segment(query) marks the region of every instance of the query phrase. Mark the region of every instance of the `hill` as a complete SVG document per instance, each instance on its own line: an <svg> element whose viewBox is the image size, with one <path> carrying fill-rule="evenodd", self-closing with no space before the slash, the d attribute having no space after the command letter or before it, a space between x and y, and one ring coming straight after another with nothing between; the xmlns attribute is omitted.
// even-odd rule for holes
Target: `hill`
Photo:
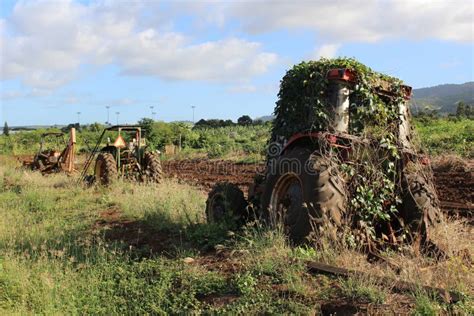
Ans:
<svg viewBox="0 0 474 316"><path fill-rule="evenodd" d="M463 84L445 84L431 87L416 89L413 90L413 97L412 102L414 113L417 110L423 109L427 107L431 109L435 109L442 113L455 113L458 101L463 101L468 104L474 104L474 82L467 82Z"/></svg>

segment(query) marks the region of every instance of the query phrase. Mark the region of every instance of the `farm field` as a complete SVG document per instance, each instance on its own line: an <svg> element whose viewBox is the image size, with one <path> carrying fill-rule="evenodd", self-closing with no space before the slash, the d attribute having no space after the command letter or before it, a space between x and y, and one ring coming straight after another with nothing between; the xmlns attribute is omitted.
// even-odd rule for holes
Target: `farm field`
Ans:
<svg viewBox="0 0 474 316"><path fill-rule="evenodd" d="M207 194L212 184L219 180L231 181L245 188L262 165L210 160L172 160L163 162L167 179L157 187L119 181L109 188L93 187L87 188L77 184L77 178L58 174L45 177L20 167L18 160L10 156L2 156L0 171L0 246L2 254L0 264L0 307L3 313L95 313L99 314L204 312L209 313L258 313L264 311L271 313L324 314L348 312L374 313L425 314L451 313L468 314L473 312L474 278L470 256L473 252L472 225L466 217L451 218L443 231L434 231L434 238L449 253L449 259L437 262L409 251L383 253L398 268L382 263L369 263L364 254L356 249L314 248L310 246L291 247L282 232L267 229L253 223L240 230L225 226L206 223L204 211ZM439 159L434 168L441 199L472 207L472 162ZM460 294L463 299L455 304L447 304L421 288L400 293L374 276L392 277L417 284L444 288ZM305 265L308 260L369 272L369 276L365 275L346 278L310 273Z"/></svg>
<svg viewBox="0 0 474 316"><path fill-rule="evenodd" d="M182 125L183 150L175 155L163 154L164 182L156 186L120 181L107 188L98 186L86 187L78 182L78 175L51 174L45 177L21 167L23 161L31 161L39 132L24 132L0 138L3 143L14 145L0 159L0 308L3 313L81 314L204 313L267 313L326 314L336 313L407 314L431 314L448 313L469 314L473 312L474 279L471 257L473 252L472 221L474 184L471 135L472 120L440 120L437 125L431 121L417 121L416 125L423 144L432 155L434 177L443 210L450 218L446 225L432 233L432 238L448 253L448 258L439 261L415 254L409 249L383 252L386 262L368 263L365 253L356 247L342 248L303 246L291 246L282 231L268 229L256 223L249 224L242 230L223 224L206 223L205 204L208 193L215 183L222 181L236 184L246 193L255 175L264 170L264 151L268 138L269 126L256 126L190 130ZM309 272L306 264L310 260L369 273L346 278ZM462 297L458 302L448 304L429 291L422 289L423 285L443 288ZM377 277L388 277L411 282L420 286L401 293ZM97 137L97 133L84 128L78 135L79 154L76 168L80 169L85 159L83 139ZM155 145L173 140L173 133L161 138L155 135ZM218 148L209 155L208 148Z"/></svg>
<svg viewBox="0 0 474 316"><path fill-rule="evenodd" d="M223 160L193 159L187 160L176 160L164 161L163 166L166 174L180 180L184 180L189 183L197 185L209 192L216 182L228 182L237 184L245 193L253 182L254 176L258 173L262 173L265 169L264 163L239 163ZM470 215L474 210L474 160L461 160L454 157L443 158L435 159L433 166L435 182L442 203L448 211L456 213L457 209L466 210ZM457 165L454 165L452 160L457 161Z"/></svg>
<svg viewBox="0 0 474 316"><path fill-rule="evenodd" d="M328 1L198 1L10 0L1 2L0 35L0 249L0 315L14 315L474 315L474 70L473 47L474 7L470 1L347 1L342 4Z"/></svg>

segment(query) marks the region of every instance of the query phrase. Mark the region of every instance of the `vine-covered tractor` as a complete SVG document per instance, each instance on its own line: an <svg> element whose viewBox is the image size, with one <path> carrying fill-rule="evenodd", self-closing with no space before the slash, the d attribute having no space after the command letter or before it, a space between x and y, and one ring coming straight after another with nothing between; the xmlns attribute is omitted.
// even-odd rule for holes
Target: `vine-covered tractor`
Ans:
<svg viewBox="0 0 474 316"><path fill-rule="evenodd" d="M420 245L429 240L429 229L441 220L436 191L433 185L428 159L418 150L410 122L410 113L407 103L411 96L411 88L402 84L400 80L377 73L352 59L321 59L320 61L304 62L290 69L281 82L267 157L265 172L256 176L254 185L250 187L247 200L236 185L228 183L219 183L209 195L206 211L209 222L235 218L241 223L256 218L274 227L281 227L292 242L299 243L309 239L322 240L321 235L325 235L332 241L364 245L370 248L382 243L397 245L408 242Z"/></svg>
<svg viewBox="0 0 474 316"><path fill-rule="evenodd" d="M159 154L158 152L154 153L149 150L146 143L146 139L142 137L142 130L141 126L117 125L105 129L102 133L86 161L82 174L82 179L90 183L97 181L97 183L104 185L109 185L120 177L143 182L152 182L157 183L161 181L162 177L162 169ZM95 158L95 166L92 174L88 174L88 170ZM104 138L107 139L105 146L102 145ZM110 136L115 136L112 143Z"/></svg>

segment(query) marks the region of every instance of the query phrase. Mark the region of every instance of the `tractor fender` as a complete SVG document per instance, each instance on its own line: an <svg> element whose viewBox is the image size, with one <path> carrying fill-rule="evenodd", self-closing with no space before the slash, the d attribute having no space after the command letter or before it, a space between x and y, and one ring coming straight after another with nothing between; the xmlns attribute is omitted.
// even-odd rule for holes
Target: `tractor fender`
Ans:
<svg viewBox="0 0 474 316"><path fill-rule="evenodd" d="M114 157L115 158L116 158L117 148L114 146L105 146L107 147L103 147L100 151L102 153L109 153L113 155Z"/></svg>
<svg viewBox="0 0 474 316"><path fill-rule="evenodd" d="M293 135L285 144L282 149L280 155L284 154L287 151L297 145L319 145L317 139L325 138L327 142L331 144L335 144L340 136L333 134L325 132L302 132Z"/></svg>

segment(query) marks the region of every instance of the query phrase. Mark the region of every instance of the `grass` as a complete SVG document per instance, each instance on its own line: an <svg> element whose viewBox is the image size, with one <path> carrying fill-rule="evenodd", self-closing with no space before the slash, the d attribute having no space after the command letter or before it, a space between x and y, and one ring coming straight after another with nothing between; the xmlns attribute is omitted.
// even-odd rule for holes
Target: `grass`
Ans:
<svg viewBox="0 0 474 316"><path fill-rule="evenodd" d="M359 277L355 276L349 278L346 280L341 281L341 294L345 297L349 298L353 300L360 300L365 301L370 303L381 304L385 302L386 298L387 289L382 287L381 285L367 277Z"/></svg>
<svg viewBox="0 0 474 316"><path fill-rule="evenodd" d="M206 194L198 189L169 179L156 187L121 181L108 188L78 186L77 178L59 174L44 177L39 174L17 168L13 159L0 155L0 314L169 314L187 313L236 314L284 313L303 314L318 313L324 302L343 301L360 306L364 304L397 304L389 287L379 284L372 278L354 277L344 280L329 276L308 274L304 264L305 260L316 260L368 272L372 275L396 276L395 272L382 264L369 264L363 254L353 249L317 249L313 247L290 247L282 233L253 224L240 231L223 226L206 224L204 213ZM432 259L415 256L408 252L390 252L385 255L405 268L398 278L443 287L463 293L467 299L454 307L436 303L427 294L417 293L406 294L412 305L402 307L409 311L423 313L454 310L462 314L472 311L473 271L459 251L465 249L472 254L472 236L464 222L448 222L435 236L449 252L451 259L436 264Z"/></svg>
<svg viewBox="0 0 474 316"><path fill-rule="evenodd" d="M431 118L433 119L420 120L416 120L415 123L416 128L420 137L422 146L432 155L449 154L455 154L463 157L474 158L474 120L470 119L461 119Z"/></svg>

